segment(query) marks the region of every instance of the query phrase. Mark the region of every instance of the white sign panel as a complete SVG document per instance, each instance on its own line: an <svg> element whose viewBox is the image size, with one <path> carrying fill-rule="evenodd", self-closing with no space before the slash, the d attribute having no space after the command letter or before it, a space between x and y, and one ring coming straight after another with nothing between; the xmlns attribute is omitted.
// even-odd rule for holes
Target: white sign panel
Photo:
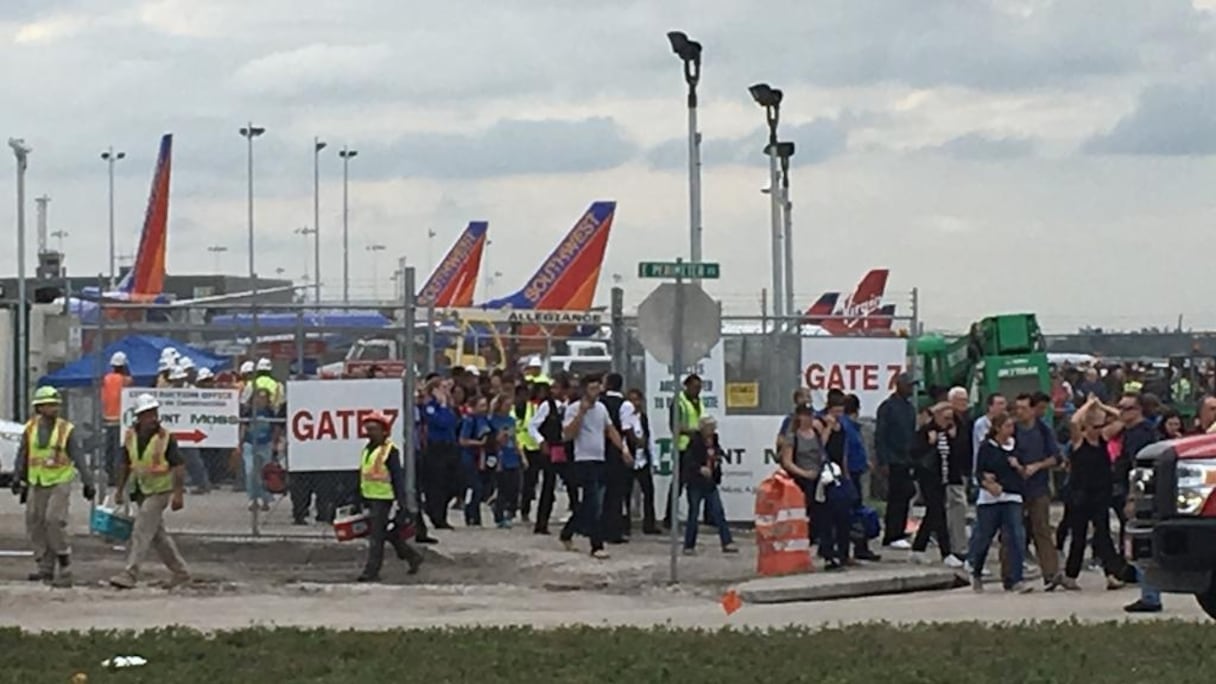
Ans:
<svg viewBox="0 0 1216 684"><path fill-rule="evenodd" d="M779 468L779 455L775 450L775 441L783 416L718 416L718 436L723 450L722 479L719 489L727 520L731 522L753 522L756 491L760 483ZM656 510L660 516L666 509L668 494L670 490L670 469L673 459L671 440L666 437L658 441L659 467L654 476L656 491ZM687 497L682 497L682 515L687 509Z"/></svg>
<svg viewBox="0 0 1216 684"><path fill-rule="evenodd" d="M174 435L180 446L190 448L213 448L230 449L238 446L240 433L240 416L238 391L234 389L163 388L133 388L124 388L121 399L122 427L130 427L134 422L134 409L137 396L144 394L152 394L159 403L159 419L165 429Z"/></svg>
<svg viewBox="0 0 1216 684"><path fill-rule="evenodd" d="M838 388L848 394L856 394L860 400L862 417L874 417L880 403L893 392L897 376L906 369L907 341L900 338L804 337L801 348L802 385L811 390L813 404L821 409L826 403L826 396L829 389Z"/></svg>
<svg viewBox="0 0 1216 684"><path fill-rule="evenodd" d="M402 381L398 379L364 379L360 380L313 380L288 382L287 391L288 471L354 470L358 468L359 457L366 444L366 437L361 424L365 417L376 412L383 412L391 420L390 435L405 457L402 414Z"/></svg>

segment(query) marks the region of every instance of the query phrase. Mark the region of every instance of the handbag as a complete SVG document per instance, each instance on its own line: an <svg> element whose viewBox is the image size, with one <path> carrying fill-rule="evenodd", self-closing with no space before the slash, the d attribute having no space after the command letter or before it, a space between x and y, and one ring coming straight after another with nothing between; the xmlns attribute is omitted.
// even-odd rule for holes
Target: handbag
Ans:
<svg viewBox="0 0 1216 684"><path fill-rule="evenodd" d="M552 464L563 464L567 462L568 458L565 442L560 444L550 445L549 448L549 459Z"/></svg>

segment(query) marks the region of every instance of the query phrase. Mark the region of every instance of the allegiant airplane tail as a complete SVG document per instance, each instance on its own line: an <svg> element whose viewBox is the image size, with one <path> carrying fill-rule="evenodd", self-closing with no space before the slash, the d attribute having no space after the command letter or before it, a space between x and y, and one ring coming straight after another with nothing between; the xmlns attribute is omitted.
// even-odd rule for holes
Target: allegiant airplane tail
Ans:
<svg viewBox="0 0 1216 684"><path fill-rule="evenodd" d="M135 299L152 299L160 295L164 290L166 267L167 233L171 170L172 134L165 134L161 141L139 244L132 267L118 284L118 291Z"/></svg>
<svg viewBox="0 0 1216 684"><path fill-rule="evenodd" d="M505 297L487 302L482 306L488 309L543 310L588 310L592 307L616 207L616 201L598 201L593 203L519 291Z"/></svg>
<svg viewBox="0 0 1216 684"><path fill-rule="evenodd" d="M475 287L477 282L488 229L487 221L471 221L464 230L420 290L417 297L419 305L441 308L472 306Z"/></svg>

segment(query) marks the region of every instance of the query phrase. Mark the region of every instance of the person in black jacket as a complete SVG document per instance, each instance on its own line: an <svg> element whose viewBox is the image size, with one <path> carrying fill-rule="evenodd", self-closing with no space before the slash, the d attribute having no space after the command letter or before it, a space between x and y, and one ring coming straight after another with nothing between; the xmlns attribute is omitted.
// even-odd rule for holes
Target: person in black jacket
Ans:
<svg viewBox="0 0 1216 684"><path fill-rule="evenodd" d="M912 552L918 556L926 551L930 534L936 536L943 561L953 558L946 517L946 488L950 481L951 460L953 452L963 452L961 432L954 423L954 414L950 405L944 401L931 407L932 420L918 429L913 448L913 456L917 466L917 476L926 511L912 544Z"/></svg>
<svg viewBox="0 0 1216 684"><path fill-rule="evenodd" d="M1017 458L1013 439L1015 425L1009 414L1001 413L993 417L984 442L980 445L977 459L976 474L980 487L977 503L977 518L975 534L971 539L970 558L973 590L983 592L982 574L990 546L998 531L1002 533L1003 545L1007 549L1009 574L1001 579L1006 590L1027 593L1033 590L1033 586L1023 581L1023 556L1026 546L1022 510L1022 491L1025 480L1025 469Z"/></svg>
<svg viewBox="0 0 1216 684"><path fill-rule="evenodd" d="M915 381L909 373L898 375L895 392L882 402L877 411L875 438L875 451L880 470L888 476L888 494L884 526L883 545L896 549L910 549L906 533L910 504L915 494L915 470L911 453L916 431L917 412L911 400Z"/></svg>
<svg viewBox="0 0 1216 684"><path fill-rule="evenodd" d="M689 444L681 464L681 480L686 483L685 490L687 494L689 508L685 530L684 551L685 555L694 555L695 551L701 502L704 501L707 511L718 531L723 553L738 553L738 549L734 546L731 532L727 524L718 486L722 478L721 462L722 452L718 438L716 420L710 416L703 416L700 421L698 432L690 437Z"/></svg>
<svg viewBox="0 0 1216 684"><path fill-rule="evenodd" d="M959 385L949 391L948 400L952 409L957 439L952 443L949 459L948 482L946 486L946 518L953 560L947 558L945 562L949 567L960 568L964 565L968 542L967 530L968 502L967 486L972 477L975 449L973 440L974 424L969 411L970 398L967 390Z"/></svg>

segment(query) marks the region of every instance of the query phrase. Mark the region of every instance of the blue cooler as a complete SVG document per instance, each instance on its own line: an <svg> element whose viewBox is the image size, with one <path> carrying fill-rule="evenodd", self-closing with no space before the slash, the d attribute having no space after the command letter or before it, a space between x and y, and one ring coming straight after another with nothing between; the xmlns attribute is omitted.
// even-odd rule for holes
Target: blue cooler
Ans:
<svg viewBox="0 0 1216 684"><path fill-rule="evenodd" d="M133 519L123 512L116 511L112 506L102 505L94 508L91 515L90 524L90 531L100 536L120 541L126 541L130 539L133 529Z"/></svg>

